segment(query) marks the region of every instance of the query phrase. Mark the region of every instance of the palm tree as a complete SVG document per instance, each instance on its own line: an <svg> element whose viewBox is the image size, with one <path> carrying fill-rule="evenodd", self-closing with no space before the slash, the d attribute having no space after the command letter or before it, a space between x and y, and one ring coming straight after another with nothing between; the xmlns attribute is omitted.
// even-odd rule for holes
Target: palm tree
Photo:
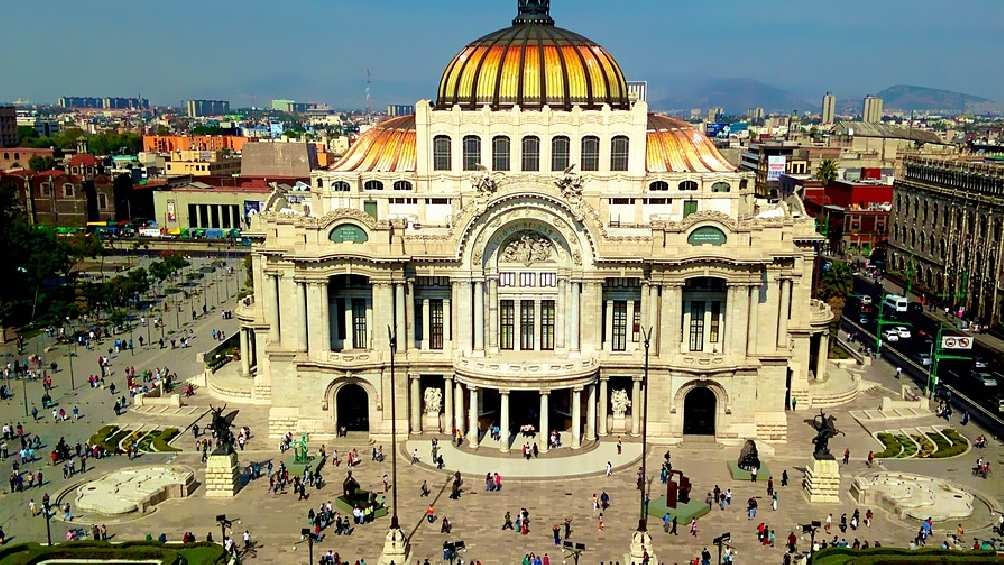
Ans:
<svg viewBox="0 0 1004 565"><path fill-rule="evenodd" d="M815 175L817 179L822 181L827 184L838 178L839 174L838 168L836 162L831 159L824 159L820 164Z"/></svg>

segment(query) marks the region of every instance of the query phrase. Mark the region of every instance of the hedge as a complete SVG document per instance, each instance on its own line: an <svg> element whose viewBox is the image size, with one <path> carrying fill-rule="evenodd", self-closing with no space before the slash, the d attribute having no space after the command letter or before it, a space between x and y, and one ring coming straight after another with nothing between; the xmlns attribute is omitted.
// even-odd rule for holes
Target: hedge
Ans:
<svg viewBox="0 0 1004 565"><path fill-rule="evenodd" d="M118 431L118 426L112 425L107 425L102 427L89 438L88 445L98 445L109 451L114 452L114 448L109 445L107 441L112 435Z"/></svg>
<svg viewBox="0 0 1004 565"><path fill-rule="evenodd" d="M951 446L943 449L939 447L938 451L931 457L938 458L945 458L957 456L963 454L969 447L969 441L957 431L953 429L944 429L941 433L951 442Z"/></svg>
<svg viewBox="0 0 1004 565"><path fill-rule="evenodd" d="M911 435L911 437L920 447L919 458L929 458L935 450L935 445L931 440L924 436L917 434Z"/></svg>
<svg viewBox="0 0 1004 565"><path fill-rule="evenodd" d="M917 445L910 438L903 434L897 434L896 438L902 446L903 450L899 457L900 458L909 458L914 456L917 452Z"/></svg>
<svg viewBox="0 0 1004 565"><path fill-rule="evenodd" d="M875 458L894 458L899 456L903 448L900 443L892 433L886 432L881 432L877 434L878 440L883 443L884 448L882 451L875 454Z"/></svg>
<svg viewBox="0 0 1004 565"><path fill-rule="evenodd" d="M977 564L984 563L999 563L995 558L995 552L989 551L965 551L932 549L912 550L901 548L882 548L863 550L854 550L846 548L831 548L814 553L812 561L813 565L877 565L902 563L907 564L921 563L938 564L963 563Z"/></svg>
<svg viewBox="0 0 1004 565"><path fill-rule="evenodd" d="M179 430L175 428L168 428L160 432L159 436L153 439L151 443L153 450L160 452L169 452L182 451L168 444L168 443L180 434Z"/></svg>
<svg viewBox="0 0 1004 565"><path fill-rule="evenodd" d="M44 546L33 542L7 546L0 548L0 563L7 565L33 565L41 561L57 559L125 560L144 560L159 559L163 565L215 565L227 562L227 554L220 545L204 542L188 544L166 544L138 541L113 544L108 542L96 541L76 541L56 544L52 546Z"/></svg>

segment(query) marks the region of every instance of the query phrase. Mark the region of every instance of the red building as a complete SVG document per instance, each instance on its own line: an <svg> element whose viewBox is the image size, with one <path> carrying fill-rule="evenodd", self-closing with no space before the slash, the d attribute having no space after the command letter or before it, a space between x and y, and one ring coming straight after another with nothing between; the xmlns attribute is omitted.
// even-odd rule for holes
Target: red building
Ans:
<svg viewBox="0 0 1004 565"><path fill-rule="evenodd" d="M25 170L0 173L0 186L13 188L30 224L60 227L85 227L89 221L107 221L115 218L115 205L113 181L109 176L99 173L86 177L80 174L72 174L59 170L44 171L35 173Z"/></svg>

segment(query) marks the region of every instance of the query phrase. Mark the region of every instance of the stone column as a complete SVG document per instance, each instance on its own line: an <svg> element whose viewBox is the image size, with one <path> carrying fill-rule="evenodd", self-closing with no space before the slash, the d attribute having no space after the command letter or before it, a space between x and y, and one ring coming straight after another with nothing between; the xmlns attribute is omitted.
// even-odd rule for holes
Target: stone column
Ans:
<svg viewBox="0 0 1004 565"><path fill-rule="evenodd" d="M422 344L421 348L427 350L431 348L430 330L431 328L431 315L430 304L431 302L429 298L424 298L422 301L422 327L423 333Z"/></svg>
<svg viewBox="0 0 1004 565"><path fill-rule="evenodd" d="M583 283L579 312L580 318L581 337L580 346L583 351L592 352L602 351L601 336L601 293L602 285L598 282L590 281Z"/></svg>
<svg viewBox="0 0 1004 565"><path fill-rule="evenodd" d="M410 400L409 404L410 408L410 425L412 433L421 433L421 412L420 389L420 375L409 375L410 383Z"/></svg>
<svg viewBox="0 0 1004 565"><path fill-rule="evenodd" d="M452 303L451 299L447 298L442 301L443 314L443 328L444 350L451 350L453 345L452 324L452 315L453 317Z"/></svg>
<svg viewBox="0 0 1004 565"><path fill-rule="evenodd" d="M485 347L484 336L485 329L484 318L484 307L483 282L473 282L473 304L474 326L473 330L474 338L474 350L479 351L484 351Z"/></svg>
<svg viewBox="0 0 1004 565"><path fill-rule="evenodd" d="M581 283L575 282L570 284L568 307L570 330L569 349L573 351L579 351L581 347L580 323L581 313Z"/></svg>
<svg viewBox="0 0 1004 565"><path fill-rule="evenodd" d="M491 348L499 348L499 320L498 279L494 277L488 280L489 300L488 306L489 326L488 346ZM517 318L519 314L519 305L517 302L514 307ZM514 343L518 349L519 340L517 336ZM518 336L518 317L515 334Z"/></svg>
<svg viewBox="0 0 1004 565"><path fill-rule="evenodd" d="M733 322L735 328L731 347L740 358L745 358L748 351L748 321L747 317L749 309L749 290L746 285L737 286L735 294L736 302L735 308L733 311Z"/></svg>
<svg viewBox="0 0 1004 565"><path fill-rule="evenodd" d="M564 279L558 279L558 291L555 299L554 318L554 345L556 350L564 349L566 347L568 332L568 318L565 313L565 308L568 303L567 298L567 281Z"/></svg>
<svg viewBox="0 0 1004 565"><path fill-rule="evenodd" d="M250 342L246 329L240 329L241 365L241 376L246 377L250 375L250 361L252 354L250 350Z"/></svg>
<svg viewBox="0 0 1004 565"><path fill-rule="evenodd" d="M453 402L454 412L453 418L455 428L464 431L464 401L463 386L458 380L454 386L454 404Z"/></svg>
<svg viewBox="0 0 1004 565"><path fill-rule="evenodd" d="M571 449L579 449L581 446L582 425L581 416L581 401L582 387L575 387L572 391L572 440Z"/></svg>
<svg viewBox="0 0 1004 565"><path fill-rule="evenodd" d="M634 333L635 305L635 300L627 300L626 311L627 312L625 346L625 351L635 351ZM611 344L612 342L612 334L613 326L611 322L610 328Z"/></svg>
<svg viewBox="0 0 1004 565"><path fill-rule="evenodd" d="M728 357L734 357L739 353L736 341L736 325L737 315L738 289L733 283L727 283L726 290L725 319L725 332L721 352Z"/></svg>
<svg viewBox="0 0 1004 565"><path fill-rule="evenodd" d="M539 394L540 399L539 414L539 425L537 437L538 443L538 448L541 453L546 453L548 450L549 430L548 417L548 409L549 391L543 390Z"/></svg>
<svg viewBox="0 0 1004 565"><path fill-rule="evenodd" d="M409 349L419 347L416 343L415 328L415 317L414 313L415 301L414 281L408 281L407 285L405 303L405 325L407 336L407 340Z"/></svg>
<svg viewBox="0 0 1004 565"><path fill-rule="evenodd" d="M293 307L289 309L293 315L291 319L294 328L295 342L294 346L296 351L307 351L307 329L308 317L306 307L306 283L294 281L290 278L290 295L293 303Z"/></svg>
<svg viewBox="0 0 1004 565"><path fill-rule="evenodd" d="M373 302L371 298L364 298L364 311L366 332L365 343L361 346L368 350L373 350L373 344L374 329L373 320Z"/></svg>
<svg viewBox="0 0 1004 565"><path fill-rule="evenodd" d="M790 299L791 285L791 281L782 277L780 281L779 310L776 341L776 344L779 349L786 349L788 341L788 304Z"/></svg>
<svg viewBox="0 0 1004 565"><path fill-rule="evenodd" d="M632 424L631 435L636 436L640 435L640 421L642 409L641 390L641 380L637 378L633 378L632 383L633 384L631 404L631 412Z"/></svg>
<svg viewBox="0 0 1004 565"><path fill-rule="evenodd" d="M362 344L356 344L354 341L355 334L353 324L353 305L354 299L347 297L344 300L344 312L343 310L344 321L343 350L347 350L361 348Z"/></svg>
<svg viewBox="0 0 1004 565"><path fill-rule="evenodd" d="M608 422L607 422L609 399L608 398L608 378L600 377L599 407L599 434L602 438L608 435Z"/></svg>
<svg viewBox="0 0 1004 565"><path fill-rule="evenodd" d="M747 349L750 355L754 355L758 353L758 338L760 331L758 324L758 316L760 289L759 285L753 285L748 288L749 296L748 333L748 340Z"/></svg>
<svg viewBox="0 0 1004 565"><path fill-rule="evenodd" d="M509 444L510 433L509 424L509 391L506 389L500 389L500 430L501 438L500 451L504 452L508 452L510 447Z"/></svg>
<svg viewBox="0 0 1004 565"><path fill-rule="evenodd" d="M821 381L825 379L827 370L829 350L829 342L830 338L829 331L827 330L822 332L819 342L819 349L817 353L817 365L815 377L817 381Z"/></svg>
<svg viewBox="0 0 1004 565"><path fill-rule="evenodd" d="M478 404L480 392L478 388L469 386L469 426L468 433L469 447L477 449L479 445L479 435L478 424L479 408Z"/></svg>
<svg viewBox="0 0 1004 565"><path fill-rule="evenodd" d="M650 330L650 347L652 355L658 355L659 339L658 337L659 331L660 316L658 308L659 298L659 289L658 285L649 285L649 299L647 308L649 315L646 328Z"/></svg>
<svg viewBox="0 0 1004 565"><path fill-rule="evenodd" d="M329 299L328 292L328 282L326 280L316 285L317 291L319 308L320 312L319 319L321 321L319 330L320 330L319 342L320 346L317 352L317 359L326 359L332 350L331 341L331 320Z"/></svg>
<svg viewBox="0 0 1004 565"><path fill-rule="evenodd" d="M613 300L608 299L603 301L603 307L605 310L605 318L603 321L602 328L600 336L602 340L602 350L608 352L612 350L612 338L613 316Z"/></svg>
<svg viewBox="0 0 1004 565"><path fill-rule="evenodd" d="M280 326L281 320L279 298L280 300L279 283L280 279L278 275L269 274L267 278L268 282L267 297L267 312L269 324L269 343L273 346L281 344L281 335Z"/></svg>
<svg viewBox="0 0 1004 565"><path fill-rule="evenodd" d="M665 291L669 290L669 301L668 308L664 310L668 313L668 326L669 330L668 349L669 354L679 354L682 339L681 330L681 322L683 302L683 286L678 284L664 286L664 298L666 294Z"/></svg>
<svg viewBox="0 0 1004 565"><path fill-rule="evenodd" d="M403 283L394 283L394 289L395 335L397 339L397 349L400 351L408 351L408 347L405 302L406 298L405 293L405 287Z"/></svg>
<svg viewBox="0 0 1004 565"><path fill-rule="evenodd" d="M594 441L596 438L596 408L597 396L596 385L595 383L588 386L587 411L585 438L586 441Z"/></svg>
<svg viewBox="0 0 1004 565"><path fill-rule="evenodd" d="M443 391L444 401L444 421L443 425L444 431L452 436L455 427L454 414L454 384L452 375L444 375L444 387Z"/></svg>
<svg viewBox="0 0 1004 565"><path fill-rule="evenodd" d="M639 302L640 314L639 341L637 346L641 349L644 345L644 335L648 328L652 323L651 318L651 314L649 306L650 295L650 285L647 280L642 283ZM634 322L629 318L629 329L634 329L630 326Z"/></svg>

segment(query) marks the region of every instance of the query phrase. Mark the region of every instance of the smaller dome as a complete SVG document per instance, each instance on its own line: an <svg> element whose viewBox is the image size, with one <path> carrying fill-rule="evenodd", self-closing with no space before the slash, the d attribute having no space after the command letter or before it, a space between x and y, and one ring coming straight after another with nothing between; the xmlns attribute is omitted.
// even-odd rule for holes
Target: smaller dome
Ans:
<svg viewBox="0 0 1004 565"><path fill-rule="evenodd" d="M387 119L373 126L362 134L351 146L346 154L328 170L335 172L414 172L416 168L416 124L414 115L409 115Z"/></svg>

